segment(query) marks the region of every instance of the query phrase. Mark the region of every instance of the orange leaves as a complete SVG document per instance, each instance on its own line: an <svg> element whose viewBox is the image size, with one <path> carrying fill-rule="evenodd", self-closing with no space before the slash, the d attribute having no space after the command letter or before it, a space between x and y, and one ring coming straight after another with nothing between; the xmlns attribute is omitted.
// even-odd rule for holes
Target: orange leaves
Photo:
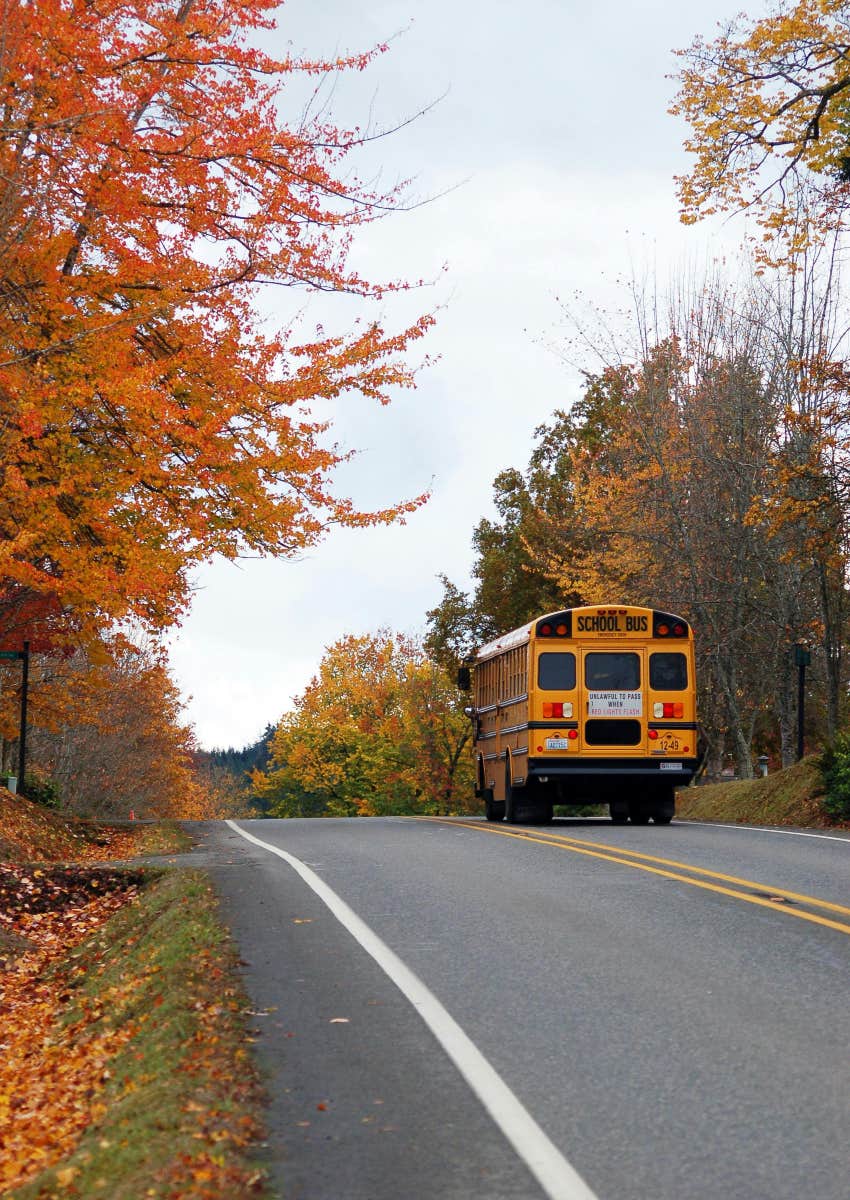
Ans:
<svg viewBox="0 0 850 1200"><path fill-rule="evenodd" d="M26 1182L39 1194L148 1196L209 1200L252 1194L265 1177L243 1152L259 1135L259 1089L248 1055L242 1015L246 1005L236 983L233 960L208 886L190 872L171 873L153 881L133 872L62 867L18 868L0 872L5 927L20 930L17 958L0 975L0 997L4 1018L0 1036L0 1192Z"/></svg>
<svg viewBox="0 0 850 1200"><path fill-rule="evenodd" d="M56 816L11 794L0 786L0 857L7 862L28 859L73 859L82 857L86 843L84 838ZM4 897L0 889L0 903Z"/></svg>
<svg viewBox="0 0 850 1200"><path fill-rule="evenodd" d="M132 809L137 816L184 817L188 819L230 814L219 797L201 782L194 767L195 737L182 721L182 703L161 652L115 639L110 645L102 644L100 663L81 651L64 658L35 654L31 667L31 726L29 775L38 774L53 781L63 810L86 816L127 819ZM14 689L21 671L0 665L0 726L11 736L16 729L18 698Z"/></svg>
<svg viewBox="0 0 850 1200"><path fill-rule="evenodd" d="M190 567L216 553L232 557L244 550L287 555L315 542L330 522L357 525L396 519L422 498L365 514L331 488L332 469L342 460L310 413L313 402L357 391L386 403L393 389L413 382L405 352L431 323L427 316L394 334L369 321L354 335L299 343L291 328L269 334L256 313L257 292L271 284L376 297L405 284L367 282L346 264L353 229L400 201L399 188L380 195L357 179L355 155L369 134L336 128L327 116L283 126L286 82L297 72L324 74L365 68L381 48L338 61L276 61L249 45L252 29L275 27L273 0L245 6L207 0L182 5L136 0L128 6L12 0L0 50L0 79L6 107L0 138L0 397L6 421L0 471L0 580L58 598L61 613L90 634L116 618L132 617L157 630L180 617L188 603Z"/></svg>
<svg viewBox="0 0 850 1200"><path fill-rule="evenodd" d="M0 1162L0 1190L18 1186L45 1168L62 1160L89 1125L103 1115L102 1089L108 1079L110 1058L134 1035L131 1024L114 1030L98 1006L89 1006L69 1025L62 1023L77 981L66 960L67 951L88 937L137 892L126 874L67 868L40 869L0 866L0 929L13 932L31 947L0 974L0 1001L4 1014L0 1055L0 1139L4 1152ZM65 1170L65 1184L73 1182L73 1167Z"/></svg>

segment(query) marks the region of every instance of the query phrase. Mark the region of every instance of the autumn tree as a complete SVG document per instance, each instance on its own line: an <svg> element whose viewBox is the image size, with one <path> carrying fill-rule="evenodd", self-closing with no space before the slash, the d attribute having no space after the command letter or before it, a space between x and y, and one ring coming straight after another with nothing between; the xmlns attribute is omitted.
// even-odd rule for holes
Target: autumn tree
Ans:
<svg viewBox="0 0 850 1200"><path fill-rule="evenodd" d="M320 664L318 674L278 725L271 744L271 761L267 772L255 772L255 794L262 805L276 816L349 816L397 813L442 813L465 811L472 798L472 767L469 749L471 726L463 711L464 699L442 669L427 657L415 640L382 629L375 634L343 637L329 648Z"/></svg>
<svg viewBox="0 0 850 1200"><path fill-rule="evenodd" d="M681 87L672 111L687 120L692 132L685 145L695 159L691 172L678 181L684 221L693 221L713 212L752 208L769 234L782 233L793 251L808 243L815 232L844 223L850 191L850 26L846 5L840 0L800 0L776 5L768 15L756 21L740 15L712 40L699 37L682 53ZM802 221L798 204L801 193L809 197L808 211Z"/></svg>
<svg viewBox="0 0 850 1200"><path fill-rule="evenodd" d="M127 817L132 809L138 817L199 818L233 814L241 804L237 796L209 787L194 768L196 747L193 733L183 721L181 701L161 649L120 638L101 646L98 655L80 649L61 655L34 655L31 667L30 710L32 726L28 747L28 780L39 785L49 782L56 807L69 814L100 818ZM0 671L0 716L3 738L2 747L8 766L17 766L17 702L15 670Z"/></svg>
<svg viewBox="0 0 850 1200"><path fill-rule="evenodd" d="M844 327L838 322L836 264L811 249L789 271L730 282L716 276L680 284L666 300L634 290L634 340L619 354L593 316L579 332L606 365L585 377L583 393L536 431L536 442L525 472L505 473L523 504L514 528L526 575L547 582L530 600L544 602L513 618L513 626L561 603L626 601L681 612L696 625L702 715L714 773L731 757L741 774L751 774L755 745L790 763L795 753L797 709L792 643L805 638L814 648L810 728L815 743L831 732L846 681L846 536L849 511L841 509L841 462L847 460L834 400L845 376L839 365ZM446 601L429 614L431 637L440 636L463 609L447 589ZM468 601L465 630L486 628L490 615L480 590ZM509 578L497 563L497 578Z"/></svg>
<svg viewBox="0 0 850 1200"><path fill-rule="evenodd" d="M847 515L813 500L810 477L798 503L791 503L787 484L800 451L799 432L824 405L815 385L842 335L833 323L836 293L811 263L801 262L785 273L730 284L716 278L670 298L661 328L647 316L660 312L655 299L645 311L636 306L639 341L635 360L610 366L599 379L610 396L607 437L597 446L579 443L571 452L576 523L591 534L587 551L572 544L554 573L565 586L577 586L589 594L618 594L683 611L696 625L702 662L703 712L719 760L726 743L743 775L750 774L754 739L778 749L787 764L793 756L796 708L791 647L799 637L815 644L819 694L836 695L831 681L842 676L840 645L846 635L841 616L846 606L844 539ZM821 438L807 466L821 482L826 471ZM551 556L558 543L554 534L541 552ZM828 715L821 735L834 727Z"/></svg>
<svg viewBox="0 0 850 1200"><path fill-rule="evenodd" d="M292 81L366 69L385 46L333 60L313 60L258 50L257 37L282 40L272 0L237 6L222 0L131 0L130 4L4 0L0 63L0 410L0 611L21 596L46 597L77 638L125 617L157 630L186 610L190 569L212 555L291 554L314 543L330 524L361 525L395 519L419 501L364 513L333 489L332 474L345 455L327 440L327 425L312 415L312 404L357 392L383 403L414 378L407 351L430 323L427 317L397 332L366 316L348 335L299 334L293 321L271 332L259 317L259 295L275 288L352 293L367 306L401 283L367 281L346 262L356 228L401 204L402 190L377 191L357 178L355 154L378 131L336 126L321 108L291 101Z"/></svg>

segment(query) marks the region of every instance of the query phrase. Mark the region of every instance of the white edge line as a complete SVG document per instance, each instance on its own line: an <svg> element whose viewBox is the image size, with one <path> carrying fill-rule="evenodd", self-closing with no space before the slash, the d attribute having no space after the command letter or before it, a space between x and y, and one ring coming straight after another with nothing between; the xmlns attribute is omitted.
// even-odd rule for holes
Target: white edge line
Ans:
<svg viewBox="0 0 850 1200"><path fill-rule="evenodd" d="M299 859L243 830L236 822L227 819L226 824L248 841L281 858L294 869L368 954L372 957L418 1012L515 1151L537 1180L550 1200L599 1200L559 1151L472 1041L428 988L378 936L327 884Z"/></svg>
<svg viewBox="0 0 850 1200"><path fill-rule="evenodd" d="M793 830L752 826L748 825L732 824L685 819L688 824L701 825L750 832L761 832L789 836L795 836L830 840L850 845L850 837L843 837Z"/></svg>

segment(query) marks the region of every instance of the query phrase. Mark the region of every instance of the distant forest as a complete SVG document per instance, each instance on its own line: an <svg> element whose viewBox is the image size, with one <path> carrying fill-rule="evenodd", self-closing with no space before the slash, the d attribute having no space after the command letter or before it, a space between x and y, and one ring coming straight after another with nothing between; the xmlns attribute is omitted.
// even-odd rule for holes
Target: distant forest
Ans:
<svg viewBox="0 0 850 1200"><path fill-rule="evenodd" d="M261 737L254 743L241 749L231 747L197 751L195 756L196 762L201 771L220 778L224 775L230 776L238 790L247 790L250 786L250 773L255 770L266 771L270 756L270 744L276 728L269 723Z"/></svg>

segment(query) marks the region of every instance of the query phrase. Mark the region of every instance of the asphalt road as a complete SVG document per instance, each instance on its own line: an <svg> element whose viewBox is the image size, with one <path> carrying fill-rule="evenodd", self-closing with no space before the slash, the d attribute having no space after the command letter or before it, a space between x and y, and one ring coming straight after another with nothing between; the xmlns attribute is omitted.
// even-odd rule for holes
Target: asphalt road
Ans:
<svg viewBox="0 0 850 1200"><path fill-rule="evenodd" d="M345 821L245 821L238 828L293 857L288 862L223 822L196 826L199 859L211 873L244 961L260 1060L272 1091L268 1153L279 1194L287 1200L588 1200L848 1200L850 1190L850 839L673 822L672 827L614 827L607 822L561 821L543 829L485 825L483 821L374 818ZM409 999L362 943L371 933L411 971L428 993ZM458 1023L453 1059L428 1023L433 1009ZM335 914L311 884L328 887L349 908Z"/></svg>

